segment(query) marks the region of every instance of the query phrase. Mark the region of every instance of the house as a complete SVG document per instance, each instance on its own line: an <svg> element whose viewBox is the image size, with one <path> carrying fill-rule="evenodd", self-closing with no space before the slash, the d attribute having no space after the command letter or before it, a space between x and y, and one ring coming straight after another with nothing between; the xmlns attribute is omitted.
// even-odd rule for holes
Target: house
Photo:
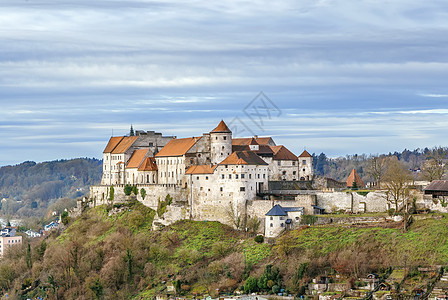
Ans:
<svg viewBox="0 0 448 300"><path fill-rule="evenodd" d="M2 229L0 237L0 257L2 257L7 249L10 247L20 245L22 244L22 236L16 236L16 230L10 227L5 227L7 228Z"/></svg>
<svg viewBox="0 0 448 300"><path fill-rule="evenodd" d="M44 231L47 232L58 227L60 225L57 222L53 221L52 222L44 226Z"/></svg>
<svg viewBox="0 0 448 300"><path fill-rule="evenodd" d="M40 233L30 230L26 231L25 234L26 234L30 237L33 238L40 237L41 235Z"/></svg>
<svg viewBox="0 0 448 300"><path fill-rule="evenodd" d="M431 195L433 199L434 198L443 198L447 196L448 196L448 180L433 180L428 186L424 188L424 194L427 195Z"/></svg>
<svg viewBox="0 0 448 300"><path fill-rule="evenodd" d="M292 228L300 223L303 212L303 207L283 207L277 203L270 211L266 213L265 218L265 237L275 237L283 231Z"/></svg>

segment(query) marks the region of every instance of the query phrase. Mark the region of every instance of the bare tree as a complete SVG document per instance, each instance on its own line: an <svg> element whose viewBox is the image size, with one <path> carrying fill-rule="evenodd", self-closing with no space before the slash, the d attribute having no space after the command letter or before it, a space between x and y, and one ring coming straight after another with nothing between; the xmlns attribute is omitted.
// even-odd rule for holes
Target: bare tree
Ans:
<svg viewBox="0 0 448 300"><path fill-rule="evenodd" d="M388 160L388 166L386 171L384 175L384 183L386 190L386 198L389 203L395 206L395 210L399 212L400 206L404 205L409 199L409 185L413 179L411 172L407 169L405 167L402 163L395 159Z"/></svg>
<svg viewBox="0 0 448 300"><path fill-rule="evenodd" d="M240 229L244 227L244 219L241 215L238 210L235 210L231 202L226 210L226 213L227 217L230 222L236 229Z"/></svg>
<svg viewBox="0 0 448 300"><path fill-rule="evenodd" d="M376 186L380 188L381 182L385 173L386 169L386 158L382 157L374 156L369 161L368 165L367 172L374 180L376 184Z"/></svg>
<svg viewBox="0 0 448 300"><path fill-rule="evenodd" d="M426 180L431 181L435 180L439 180L443 177L445 169L444 162L446 155L446 150L441 147L437 147L427 154L425 162L423 166L423 175Z"/></svg>

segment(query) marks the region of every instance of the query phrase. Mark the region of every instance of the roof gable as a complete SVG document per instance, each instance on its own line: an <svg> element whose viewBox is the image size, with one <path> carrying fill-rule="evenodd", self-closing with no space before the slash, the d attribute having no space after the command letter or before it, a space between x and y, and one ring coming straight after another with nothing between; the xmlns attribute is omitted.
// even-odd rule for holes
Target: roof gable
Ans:
<svg viewBox="0 0 448 300"><path fill-rule="evenodd" d="M273 207L268 211L270 212L266 213L266 216L287 216L287 214L283 208L283 207L278 204Z"/></svg>
<svg viewBox="0 0 448 300"><path fill-rule="evenodd" d="M155 157L159 157L180 156L185 155L190 149L192 147L202 138L200 137L190 137L192 138L173 139L168 142L161 150L160 152L155 155Z"/></svg>
<svg viewBox="0 0 448 300"><path fill-rule="evenodd" d="M423 189L426 191L448 191L448 180L434 180L425 188Z"/></svg>
<svg viewBox="0 0 448 300"><path fill-rule="evenodd" d="M127 163L127 168L138 168L142 163L148 152L148 149L139 149L134 151L131 157Z"/></svg>
<svg viewBox="0 0 448 300"><path fill-rule="evenodd" d="M157 171L158 169L156 163L155 158L151 157L146 157L138 169L138 171Z"/></svg>
<svg viewBox="0 0 448 300"><path fill-rule="evenodd" d="M284 146L270 146L270 147L274 153L274 157L273 155L274 160L298 160L298 157L295 155L289 150Z"/></svg>
<svg viewBox="0 0 448 300"><path fill-rule="evenodd" d="M305 149L299 157L312 157Z"/></svg>
<svg viewBox="0 0 448 300"><path fill-rule="evenodd" d="M125 136L120 136L116 137L111 137L106 147L103 152L104 153L111 153L124 137Z"/></svg>
<svg viewBox="0 0 448 300"><path fill-rule="evenodd" d="M262 145L268 145L272 144L275 145L271 137L253 137L251 138L233 138L232 141L232 145L250 145L253 139L255 140L257 144Z"/></svg>
<svg viewBox="0 0 448 300"><path fill-rule="evenodd" d="M210 165L194 165L196 166L191 166L186 172L185 174L213 174L216 167L216 166L211 167Z"/></svg>
<svg viewBox="0 0 448 300"><path fill-rule="evenodd" d="M231 133L231 131L222 119L221 121L216 128L211 131L210 133Z"/></svg>
<svg viewBox="0 0 448 300"><path fill-rule="evenodd" d="M226 164L231 165L243 165L241 164L250 165L266 165L268 164L255 153L256 152L250 151L235 151L233 153L220 163L222 165Z"/></svg>
<svg viewBox="0 0 448 300"><path fill-rule="evenodd" d="M120 142L111 153L116 154L121 154L126 152L138 138L138 136L125 136Z"/></svg>

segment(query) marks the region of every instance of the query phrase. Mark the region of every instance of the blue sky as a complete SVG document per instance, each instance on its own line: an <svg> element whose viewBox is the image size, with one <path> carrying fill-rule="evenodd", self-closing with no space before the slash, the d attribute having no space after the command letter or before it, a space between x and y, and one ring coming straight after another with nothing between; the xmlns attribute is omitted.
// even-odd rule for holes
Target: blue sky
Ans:
<svg viewBox="0 0 448 300"><path fill-rule="evenodd" d="M448 4L444 1L381 0L369 1L296 0L274 1L166 1L8 0L1 0L0 7L0 102L2 107L0 121L0 165L15 164L27 160L41 161L78 157L99 157L110 136L126 134L132 122L135 129L154 130L180 137L198 135L213 129L220 120L242 120L252 134L273 136L278 144L283 144L298 154L303 150L335 156L357 153L378 153L422 147L445 146L448 135ZM261 91L279 108L270 115L264 110L263 126L258 126L244 113L244 109Z"/></svg>

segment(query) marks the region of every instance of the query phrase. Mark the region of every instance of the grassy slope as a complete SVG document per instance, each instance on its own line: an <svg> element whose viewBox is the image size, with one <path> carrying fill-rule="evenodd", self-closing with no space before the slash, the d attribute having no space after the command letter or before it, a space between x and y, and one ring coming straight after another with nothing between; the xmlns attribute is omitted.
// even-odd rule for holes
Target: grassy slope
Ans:
<svg viewBox="0 0 448 300"><path fill-rule="evenodd" d="M28 270L23 264L13 285L19 291L24 278L40 279L40 286L47 284L50 274L60 283L60 295L67 299L83 298L90 299L94 296L89 288L99 277L104 296L125 299L132 296L138 299L148 298L166 289L167 283L174 281L179 282L180 291L186 295L212 293L218 288L222 291L235 289L242 285L247 275L258 276L268 262L279 266L284 279L284 285L292 292L297 291L300 282L294 278L301 263L306 262L336 269L348 276L391 266L447 264L448 258L448 235L447 218L417 220L406 234L399 229L383 228L350 228L342 226L318 227L290 231L278 239L274 245L256 243L245 235L217 222L180 221L160 231L150 231L155 212L136 201L110 217L105 206L92 209L76 220L58 237L48 239L47 252ZM73 264L73 260L59 262L58 258L73 255L73 247L77 247L79 266ZM132 257L132 276L128 270L128 249ZM317 266L314 271L308 271L307 276L312 277L320 272ZM27 295L33 297L38 295L37 289ZM38 245L34 245L33 252L37 251ZM6 259L1 264L12 263ZM250 272L245 274L246 266ZM362 268L366 264L370 269Z"/></svg>

